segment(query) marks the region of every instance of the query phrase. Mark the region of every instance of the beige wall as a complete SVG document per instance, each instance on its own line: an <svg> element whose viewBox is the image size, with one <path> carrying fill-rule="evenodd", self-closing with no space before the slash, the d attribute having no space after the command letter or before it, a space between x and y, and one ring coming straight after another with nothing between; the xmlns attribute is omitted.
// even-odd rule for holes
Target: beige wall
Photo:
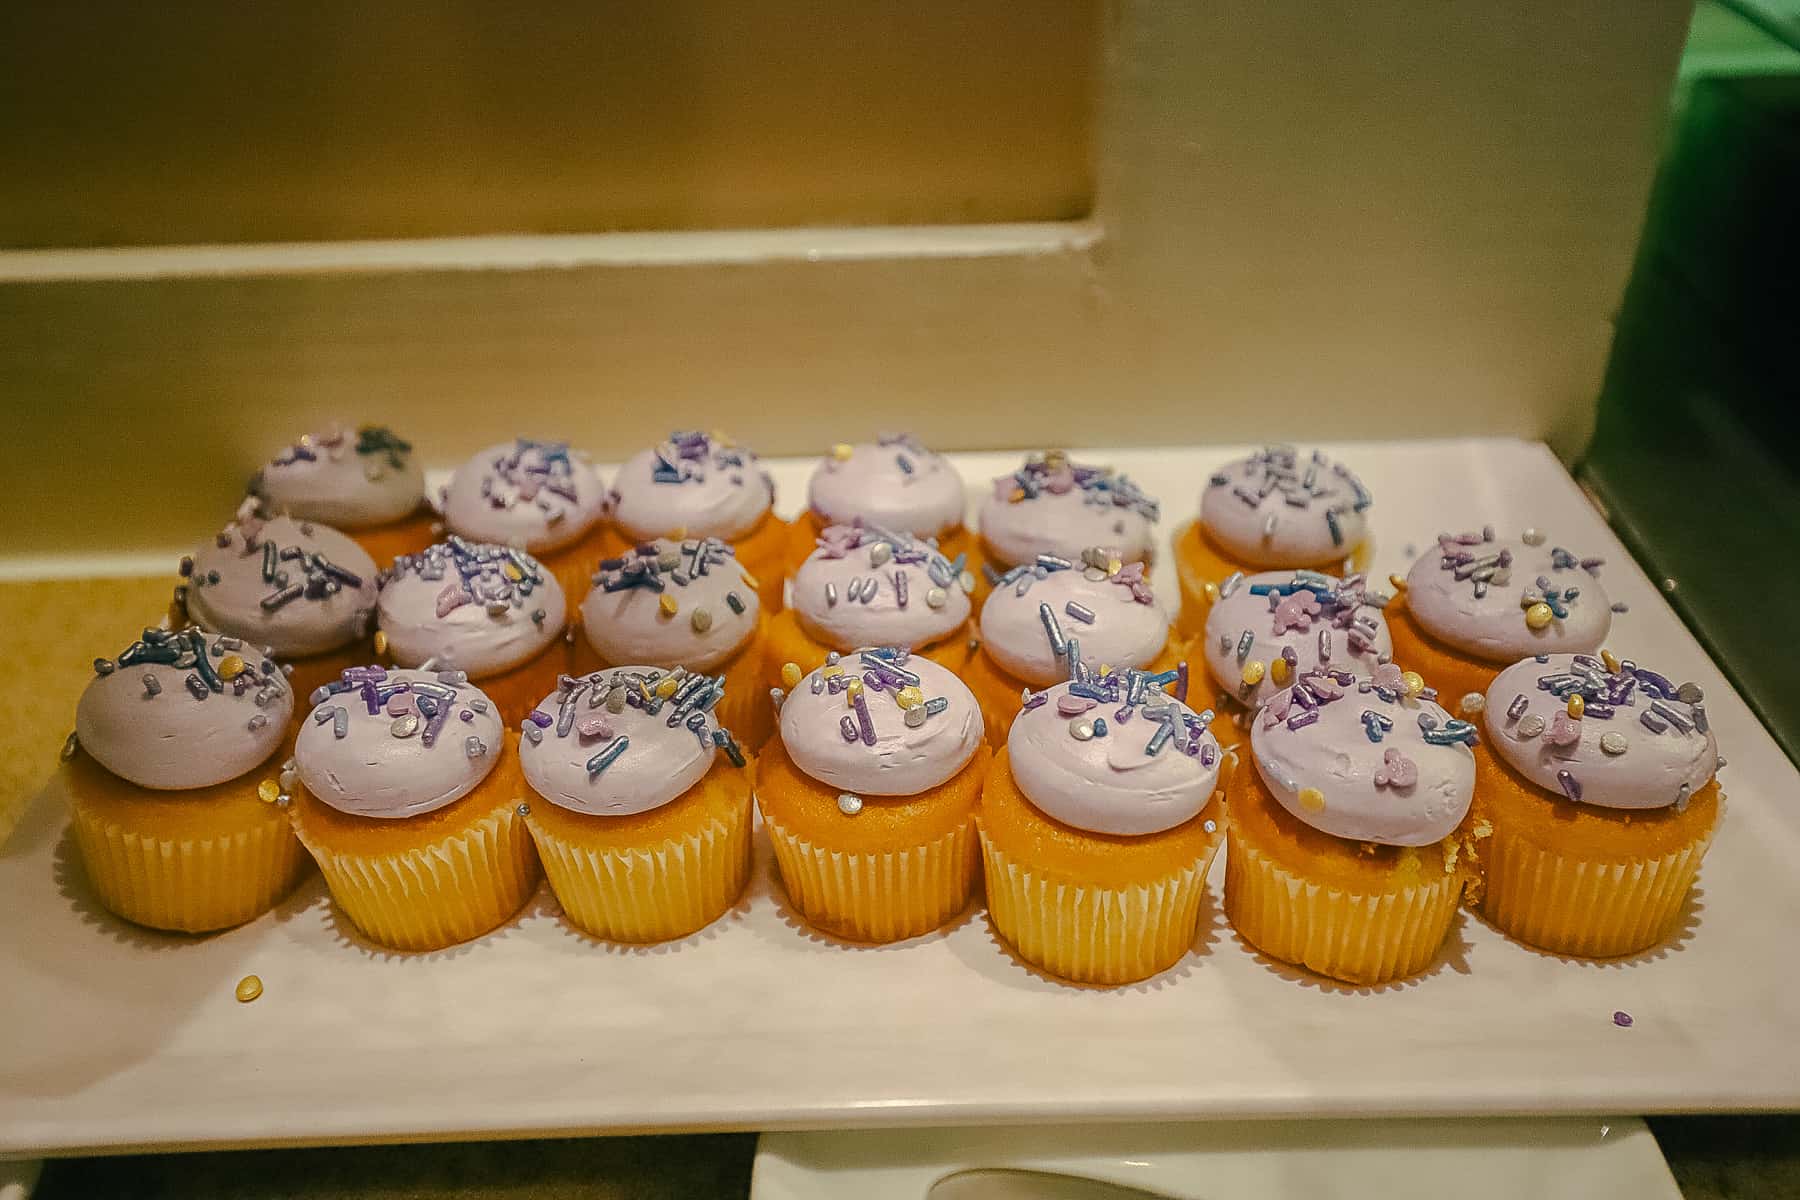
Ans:
<svg viewBox="0 0 1800 1200"><path fill-rule="evenodd" d="M1444 2L1369 0L1354 6L1123 0L1108 10L1098 135L1097 213L1092 224L990 230L790 231L734 240L702 235L326 248L313 257L253 249L236 256L0 254L0 384L16 436L0 443L0 555L173 545L219 522L258 457L325 414L391 420L440 463L514 431L568 436L611 459L679 425L729 426L770 453L798 453L877 428L908 427L945 448L1504 433L1546 438L1566 454L1586 440L1616 306L1637 234L1688 8L1675 0Z"/></svg>

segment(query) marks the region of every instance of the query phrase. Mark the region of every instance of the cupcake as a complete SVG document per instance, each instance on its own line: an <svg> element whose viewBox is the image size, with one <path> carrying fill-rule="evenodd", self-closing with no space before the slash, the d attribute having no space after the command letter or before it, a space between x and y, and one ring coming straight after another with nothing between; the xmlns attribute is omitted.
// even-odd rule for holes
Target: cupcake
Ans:
<svg viewBox="0 0 1800 1200"><path fill-rule="evenodd" d="M524 724L520 765L532 794L525 818L552 888L570 921L593 936L624 942L655 942L685 936L713 922L733 904L744 888L751 862L751 795L744 754L713 716L724 685L721 678L651 667L621 667L563 681Z"/></svg>
<svg viewBox="0 0 1800 1200"><path fill-rule="evenodd" d="M293 713L293 695L277 663L234 637L189 628L177 631L151 629L113 660L95 659L95 675L78 700L75 731L64 748L62 774L81 858L102 905L127 921L159 929L196 933L236 926L265 912L293 888L307 862L276 801L280 791L271 762L282 746Z"/></svg>
<svg viewBox="0 0 1800 1200"><path fill-rule="evenodd" d="M817 537L829 526L860 524L935 542L939 551L950 560L968 554L971 539L963 524L967 498L963 478L948 460L928 449L909 434L882 435L875 443L837 444L815 469L808 483L808 506L793 524L788 566L791 575L813 551Z"/></svg>
<svg viewBox="0 0 1800 1200"><path fill-rule="evenodd" d="M369 666L347 669L302 723L293 756L297 778L289 811L298 837L318 864L338 905L366 936L385 947L410 951L440 949L478 936L504 923L527 901L538 882L538 860L517 808L521 792L514 735L507 733L491 700L456 671L393 670Z"/></svg>
<svg viewBox="0 0 1800 1200"><path fill-rule="evenodd" d="M1466 888L1475 878L1475 846L1487 830L1469 814L1477 776L1475 727L1450 716L1416 678L1404 680L1398 667L1385 663L1370 680L1340 669L1306 671L1265 705L1253 721L1248 743L1256 770L1237 770L1226 791L1231 819L1225 893L1225 913L1242 938L1266 955L1351 984L1374 985L1415 974L1429 965L1443 943Z"/></svg>
<svg viewBox="0 0 1800 1200"><path fill-rule="evenodd" d="M518 549L468 542L454 535L416 555L404 555L380 575L375 649L402 667L458 670L480 683L482 691L498 708L503 728L513 728L555 684L569 660L561 637L566 623L566 603L559 583L530 554Z"/></svg>
<svg viewBox="0 0 1800 1200"><path fill-rule="evenodd" d="M292 666L291 686L302 697L368 655L377 594L377 568L367 553L347 535L327 526L284 516L264 520L256 514L254 501L246 501L235 520L179 564L183 582L176 588L170 623L178 627L192 623L245 641Z"/></svg>
<svg viewBox="0 0 1800 1200"><path fill-rule="evenodd" d="M1612 613L1608 597L1596 576L1602 559L1582 557L1560 546L1548 546L1542 532L1527 529L1517 541L1496 539L1490 526L1481 533L1439 534L1438 544L1412 566L1388 610L1396 660L1434 680L1457 711L1471 714L1500 671L1521 659L1552 651L1593 655L1609 633Z"/></svg>
<svg viewBox="0 0 1800 1200"><path fill-rule="evenodd" d="M754 583L730 545L711 537L682 540L654 539L603 562L581 607L582 646L576 660L581 670L637 664L722 676L725 697L719 701L718 720L754 750L766 741L773 729L773 712L762 677L767 624Z"/></svg>
<svg viewBox="0 0 1800 1200"><path fill-rule="evenodd" d="M1200 497L1200 516L1177 529L1173 541L1181 598L1180 628L1190 637L1205 623L1210 587L1235 572L1302 568L1332 575L1346 575L1364 565L1368 554L1366 513L1373 501L1359 478L1341 463L1334 463L1317 450L1304 458L1291 446L1269 446L1212 474Z"/></svg>
<svg viewBox="0 0 1800 1200"><path fill-rule="evenodd" d="M786 696L779 714L779 736L756 760L755 793L789 899L810 924L833 934L863 942L891 942L927 933L964 910L975 879L977 841L973 820L988 762L981 713L968 689L947 668L888 646L839 657L809 674Z"/></svg>
<svg viewBox="0 0 1800 1200"><path fill-rule="evenodd" d="M556 578L572 614L595 563L602 555L604 486L587 457L564 442L542 442L521 438L482 450L456 470L443 495L443 517L448 530L471 541L512 547L528 551Z"/></svg>
<svg viewBox="0 0 1800 1200"><path fill-rule="evenodd" d="M1366 592L1362 575L1341 579L1307 570L1231 575L1220 585L1207 615L1199 645L1208 673L1218 689L1218 709L1223 719L1213 729L1225 746L1237 745L1251 714L1272 696L1289 686L1303 674L1317 669L1344 670L1360 678L1370 678L1379 664L1392 658L1394 648L1381 605L1386 601Z"/></svg>
<svg viewBox="0 0 1800 1200"><path fill-rule="evenodd" d="M903 534L854 525L834 525L821 532L816 548L793 576L788 608L771 618L765 654L765 685L786 687L801 675L822 664L828 654L870 645L902 645L957 672L966 660L972 631L970 595L974 580L929 543Z"/></svg>
<svg viewBox="0 0 1800 1200"><path fill-rule="evenodd" d="M1076 561L1087 547L1110 546L1121 563L1147 562L1152 558L1159 505L1127 477L1108 468L1073 464L1062 450L1031 456L1018 471L996 478L978 513L981 572L976 598L978 610L999 579L1014 567L1034 565L1042 555Z"/></svg>
<svg viewBox="0 0 1800 1200"><path fill-rule="evenodd" d="M1714 774L1722 766L1698 685L1671 683L1665 676L1602 650L1600 657L1559 652L1526 659L1500 672L1486 691L1483 716L1489 734L1482 748L1475 810L1493 826L1481 912L1509 936L1554 953L1595 958L1633 954L1670 936L1717 825L1724 801Z"/></svg>
<svg viewBox="0 0 1800 1200"><path fill-rule="evenodd" d="M1052 686L1068 678L1073 660L1081 660L1088 675L1136 667L1179 682L1181 698L1187 695L1187 666L1171 633L1169 615L1152 593L1143 562L1121 563L1115 552L1092 548L1069 559L1046 554L1030 566L1015 567L1002 576L979 616L979 646L963 668L963 678L978 699L991 739L1003 740L1028 691Z"/></svg>
<svg viewBox="0 0 1800 1200"><path fill-rule="evenodd" d="M635 455L621 466L611 494L615 527L607 544L609 556L617 557L633 544L660 538L714 537L732 545L760 596L764 612L781 609L783 577L790 535L789 525L771 512L775 487L754 453L717 434L676 432L664 443Z"/></svg>
<svg viewBox="0 0 1800 1200"><path fill-rule="evenodd" d="M383 426L362 425L352 434L335 424L320 432L303 436L258 470L248 487L265 514L321 523L349 533L372 559L383 566L402 554L417 553L433 540L432 527L437 518L425 499L424 474L412 455L412 446Z"/></svg>
<svg viewBox="0 0 1800 1200"><path fill-rule="evenodd" d="M1205 729L1211 717L1170 698L1144 672L1128 668L1102 676L1071 679L1036 695L1012 723L1006 745L989 770L978 814L989 912L997 931L1022 958L1048 972L1081 982L1116 985L1147 978L1175 964L1194 943L1206 874L1224 836L1220 747Z"/></svg>

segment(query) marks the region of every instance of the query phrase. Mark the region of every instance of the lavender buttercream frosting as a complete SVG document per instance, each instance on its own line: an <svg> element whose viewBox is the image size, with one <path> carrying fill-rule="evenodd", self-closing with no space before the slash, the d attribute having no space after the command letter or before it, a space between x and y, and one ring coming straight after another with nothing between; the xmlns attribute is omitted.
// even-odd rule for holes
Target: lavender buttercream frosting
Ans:
<svg viewBox="0 0 1800 1200"><path fill-rule="evenodd" d="M1682 806L1713 777L1719 766L1718 749L1699 685L1689 682L1677 685L1656 671L1604 653L1604 657L1562 652L1526 659L1502 671L1487 690L1484 717L1494 751L1516 770L1545 790L1585 804L1630 811Z"/></svg>
<svg viewBox="0 0 1800 1200"><path fill-rule="evenodd" d="M980 614L982 648L1001 668L1034 687L1049 686L1067 677L1070 667L1067 646L1074 642L1080 659L1091 672L1104 663L1114 669L1146 666L1164 650L1169 637L1170 615L1154 597L1142 562L1120 563L1110 550L1089 548L1073 562L1048 556L1029 566L1016 567L1001 578Z"/></svg>
<svg viewBox="0 0 1800 1200"><path fill-rule="evenodd" d="M1220 586L1220 596L1209 609L1200 645L1210 676L1227 695L1253 709L1305 673L1319 667L1347 670L1360 677L1370 677L1379 663L1393 654L1392 638L1377 598L1366 592L1361 574L1342 579L1303 569L1230 576Z"/></svg>
<svg viewBox="0 0 1800 1200"><path fill-rule="evenodd" d="M602 517L606 493L600 478L585 454L571 449L567 443L520 438L485 448L457 469L444 492L443 513L448 529L470 540L523 548L535 554L546 554L577 542Z"/></svg>
<svg viewBox="0 0 1800 1200"><path fill-rule="evenodd" d="M978 524L983 541L1008 566L1034 562L1041 554L1075 559L1086 546L1110 546L1126 561L1144 560L1151 553L1160 507L1131 480L1109 469L1073 463L1060 451L1031 457L1016 473L995 479L991 492L981 504Z"/></svg>
<svg viewBox="0 0 1800 1200"><path fill-rule="evenodd" d="M658 539L644 543L620 557L603 561L581 609L583 633L597 654L607 663L638 662L668 668L680 666L699 672L719 668L748 643L756 631L760 614L758 595L731 546L714 537L681 540Z"/></svg>
<svg viewBox="0 0 1800 1200"><path fill-rule="evenodd" d="M523 550L470 542L454 535L416 555L403 556L381 574L377 619L393 659L404 667L420 667L429 660L440 668L460 669L475 679L497 674L532 660L562 634L566 621L566 605L559 583Z"/></svg>
<svg viewBox="0 0 1800 1200"><path fill-rule="evenodd" d="M97 659L94 675L76 705L76 737L83 749L112 774L144 788L177 791L211 787L246 774L269 760L279 748L293 713L294 699L280 666L259 650L234 637L192 628L180 631L145 629L141 638L113 659Z"/></svg>
<svg viewBox="0 0 1800 1200"><path fill-rule="evenodd" d="M1063 682L1034 697L1014 721L1008 734L1008 758L1013 779L1026 798L1047 816L1078 829L1111 836L1143 836L1175 828L1202 812L1217 788L1221 756L1217 741L1207 729L1212 713L1196 714L1184 704L1135 678L1142 673L1130 669L1092 680Z"/></svg>
<svg viewBox="0 0 1800 1200"><path fill-rule="evenodd" d="M1511 663L1528 656L1555 651L1593 653L1606 638L1611 624L1610 600L1596 575L1603 560L1581 557L1561 546L1549 545L1539 531L1528 530L1517 540L1496 539L1491 527L1479 533L1439 534L1438 545L1415 562L1406 579L1406 607L1426 633L1468 654L1492 663Z"/></svg>
<svg viewBox="0 0 1800 1200"><path fill-rule="evenodd" d="M773 485L754 452L717 436L698 432L675 432L668 441L634 455L619 469L612 494L614 520L627 537L641 541L682 531L683 536L710 536L730 541L752 531L768 512L774 496Z"/></svg>
<svg viewBox="0 0 1800 1200"><path fill-rule="evenodd" d="M612 668L568 680L538 705L539 721L528 718L520 749L522 770L533 792L568 811L597 816L625 816L654 810L681 797L707 774L722 747L743 765L734 742L720 730L711 712L723 685L717 678L644 666Z"/></svg>
<svg viewBox="0 0 1800 1200"><path fill-rule="evenodd" d="M792 579L792 609L801 628L818 641L841 652L868 645L931 646L960 631L969 619L972 604L963 584L963 571L926 542L907 535L852 525L839 525L826 528L818 539L818 547L802 564Z"/></svg>
<svg viewBox="0 0 1800 1200"><path fill-rule="evenodd" d="M254 501L247 500L237 519L181 563L186 611L197 624L268 648L279 657L305 657L339 649L366 635L376 609L377 571L373 560L349 537L333 528L282 516L265 521L254 515Z"/></svg>
<svg viewBox="0 0 1800 1200"><path fill-rule="evenodd" d="M965 484L955 466L908 435L885 435L874 443L839 444L815 469L809 481L808 504L824 525L847 525L857 521L918 537L932 537L962 525L966 506Z"/></svg>
<svg viewBox="0 0 1800 1200"><path fill-rule="evenodd" d="M1373 499L1358 477L1341 463L1333 462L1316 450L1305 456L1290 446L1277 445L1226 465L1211 476L1200 498L1200 522L1208 534L1238 560L1266 568L1290 568L1320 564L1349 555L1366 538L1366 513Z"/></svg>
<svg viewBox="0 0 1800 1200"><path fill-rule="evenodd" d="M983 724L978 705L966 685L946 668L893 647L862 649L809 673L783 701L779 716L780 735L787 754L801 771L824 785L867 796L912 796L948 781L966 766L982 744Z"/></svg>
<svg viewBox="0 0 1800 1200"><path fill-rule="evenodd" d="M348 669L340 679L320 689L323 694L301 725L294 752L295 770L308 791L323 803L349 815L380 819L410 818L443 808L468 795L490 774L505 746L498 712L483 692L454 671L388 670L373 666Z"/></svg>
<svg viewBox="0 0 1800 1200"><path fill-rule="evenodd" d="M414 513L424 501L424 474L412 455L412 446L381 426L361 426L352 433L335 424L321 431L303 436L262 467L252 481L250 489L270 514L322 522L341 529L358 530L398 521Z"/></svg>
<svg viewBox="0 0 1800 1200"><path fill-rule="evenodd" d="M1359 679L1344 671L1307 670L1292 687L1276 694L1254 720L1249 739L1258 774L1279 803L1295 817L1322 832L1343 839L1397 846L1424 846L1439 842L1453 833L1470 809L1475 781L1474 726L1452 717L1425 692L1409 693L1402 671L1394 664L1384 664L1372 679Z"/></svg>

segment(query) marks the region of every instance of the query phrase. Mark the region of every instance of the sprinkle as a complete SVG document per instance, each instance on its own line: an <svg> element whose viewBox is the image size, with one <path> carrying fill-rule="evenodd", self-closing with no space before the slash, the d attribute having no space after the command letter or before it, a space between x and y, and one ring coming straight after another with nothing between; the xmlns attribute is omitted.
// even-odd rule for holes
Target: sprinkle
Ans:
<svg viewBox="0 0 1800 1200"><path fill-rule="evenodd" d="M1054 656L1061 657L1067 653L1067 644L1059 622L1048 603L1040 603L1038 608L1040 620L1046 631Z"/></svg>
<svg viewBox="0 0 1800 1200"><path fill-rule="evenodd" d="M934 586L926 592L926 604L933 609L941 609L947 602L947 593L943 587Z"/></svg>
<svg viewBox="0 0 1800 1200"><path fill-rule="evenodd" d="M1096 717L1093 722L1093 737L1098 738L1106 736L1107 732L1107 726L1106 721L1102 718Z"/></svg>
<svg viewBox="0 0 1800 1200"><path fill-rule="evenodd" d="M745 611L744 603L735 590L726 592L725 602L735 615L742 615Z"/></svg>
<svg viewBox="0 0 1800 1200"><path fill-rule="evenodd" d="M1603 752L1611 756L1618 756L1626 753L1629 745L1628 740L1624 734L1616 731L1610 731L1602 735L1600 742L1600 746Z"/></svg>
<svg viewBox="0 0 1800 1200"><path fill-rule="evenodd" d="M866 699L860 688L853 694L852 702L861 739L866 746L875 746L877 741L876 733Z"/></svg>
<svg viewBox="0 0 1800 1200"><path fill-rule="evenodd" d="M1065 606L1065 614L1085 624L1093 624L1095 620L1095 613L1089 608L1071 599Z"/></svg>
<svg viewBox="0 0 1800 1200"><path fill-rule="evenodd" d="M255 1001L263 994L264 986L260 978L253 973L242 978L237 984L234 991L235 998L241 1003L249 1003Z"/></svg>
<svg viewBox="0 0 1800 1200"><path fill-rule="evenodd" d="M856 742L860 736L858 726L854 718L847 714L839 717L839 727L841 736L845 742Z"/></svg>
<svg viewBox="0 0 1800 1200"><path fill-rule="evenodd" d="M1324 810L1326 806L1325 797L1321 790L1311 787L1307 787L1299 790L1297 798L1300 806L1310 812L1318 813Z"/></svg>
<svg viewBox="0 0 1800 1200"><path fill-rule="evenodd" d="M418 732L422 724L421 719L416 713L408 712L396 718L390 725L390 735L396 738L408 738Z"/></svg>
<svg viewBox="0 0 1800 1200"><path fill-rule="evenodd" d="M1622 1010L1617 1010L1612 1015L1612 1019L1615 1026L1622 1028L1628 1028L1632 1026L1634 1022L1633 1017L1628 1013Z"/></svg>
<svg viewBox="0 0 1800 1200"><path fill-rule="evenodd" d="M1077 718L1069 722L1068 728L1072 737L1079 741L1087 741L1095 736L1094 722L1088 720Z"/></svg>
<svg viewBox="0 0 1800 1200"><path fill-rule="evenodd" d="M803 671L797 663L791 661L783 664L780 670L780 677L784 686L791 691L798 687L803 677Z"/></svg>
<svg viewBox="0 0 1800 1200"><path fill-rule="evenodd" d="M1569 770L1565 768L1557 771L1556 778L1559 785L1566 796L1572 801L1580 801L1582 794L1582 788L1579 782Z"/></svg>
<svg viewBox="0 0 1800 1200"><path fill-rule="evenodd" d="M1485 710L1486 704L1485 694L1472 691L1465 694L1460 700L1458 706L1459 712L1472 715L1481 713Z"/></svg>
<svg viewBox="0 0 1800 1200"><path fill-rule="evenodd" d="M703 607L696 607L690 615L690 624L694 632L704 634L712 627L713 619L710 611Z"/></svg>
<svg viewBox="0 0 1800 1200"><path fill-rule="evenodd" d="M931 716L936 716L947 710L950 701L943 697L934 697L927 700L924 706L924 711Z"/></svg>
<svg viewBox="0 0 1800 1200"><path fill-rule="evenodd" d="M660 613L666 617L672 617L677 614L679 606L673 594L665 592L659 597L658 604Z"/></svg>
<svg viewBox="0 0 1800 1200"><path fill-rule="evenodd" d="M337 739L342 739L348 736L349 728L349 713L347 708L340 705L333 707L332 712L333 729L334 735Z"/></svg>
<svg viewBox="0 0 1800 1200"><path fill-rule="evenodd" d="M1517 733L1521 739L1532 739L1543 733L1545 727L1545 723L1542 718L1535 714L1529 714L1518 722Z"/></svg>
<svg viewBox="0 0 1800 1200"><path fill-rule="evenodd" d="M1585 701L1581 693L1573 693L1568 696L1566 711L1569 718L1579 720L1584 716L1585 708Z"/></svg>
<svg viewBox="0 0 1800 1200"><path fill-rule="evenodd" d="M923 707L925 700L922 690L917 686L909 685L899 689L895 694L895 700L899 707L906 710Z"/></svg>
<svg viewBox="0 0 1800 1200"><path fill-rule="evenodd" d="M197 674L189 673L185 678L184 683L188 690L196 699L203 700L207 699L210 694L208 689Z"/></svg>
<svg viewBox="0 0 1800 1200"><path fill-rule="evenodd" d="M1241 679L1244 686L1253 687L1261 683L1264 677L1266 669L1265 664L1260 660L1252 660L1244 664L1241 673Z"/></svg>
<svg viewBox="0 0 1800 1200"><path fill-rule="evenodd" d="M145 672L142 677L146 698L158 696L162 690L161 682L153 672Z"/></svg>
<svg viewBox="0 0 1800 1200"><path fill-rule="evenodd" d="M1533 630L1540 630L1548 626L1552 621L1554 614L1549 604L1539 601L1532 604L1526 609L1525 620L1528 627Z"/></svg>
<svg viewBox="0 0 1800 1200"><path fill-rule="evenodd" d="M919 706L904 710L903 717L904 725L909 728L918 728L925 724L930 714L924 706Z"/></svg>
<svg viewBox="0 0 1800 1200"><path fill-rule="evenodd" d="M1525 714L1528 706L1527 697L1522 693L1515 697L1505 712L1509 721L1516 721Z"/></svg>
<svg viewBox="0 0 1800 1200"><path fill-rule="evenodd" d="M837 798L837 804L841 813L847 816L855 816L863 809L863 799L851 793L841 793Z"/></svg>

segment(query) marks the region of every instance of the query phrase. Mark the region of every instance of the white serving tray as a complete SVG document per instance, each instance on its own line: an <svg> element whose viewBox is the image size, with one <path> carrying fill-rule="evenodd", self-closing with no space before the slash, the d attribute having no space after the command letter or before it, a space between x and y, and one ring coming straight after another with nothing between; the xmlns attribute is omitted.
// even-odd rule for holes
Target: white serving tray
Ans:
<svg viewBox="0 0 1800 1200"><path fill-rule="evenodd" d="M149 935L104 915L88 894L53 797L40 798L0 857L0 1154L617 1132L1278 1116L1584 1114L1800 1107L1800 1015L1790 957L1800 916L1800 778L1548 451L1533 442L1479 440L1339 446L1375 492L1376 577L1383 578L1443 528L1543 526L1560 543L1608 558L1602 580L1625 603L1609 646L1704 687L1724 754L1729 809L1679 933L1669 944L1625 963L1564 961L1508 942L1470 914L1458 920L1440 962L1419 978L1379 989L1347 989L1260 959L1238 941L1211 902L1192 954L1159 978L1115 991L1068 986L1028 969L998 944L978 904L940 933L883 949L848 946L807 929L787 906L763 843L747 896L717 925L678 943L638 949L592 942L564 925L547 890L502 931L446 952L408 957L371 949L336 914L316 877L270 916L206 940ZM1166 528L1186 518L1206 473L1239 447L1106 452L1166 503ZM788 508L802 496L807 463L773 465ZM971 482L1011 467L1012 454L959 457ZM233 985L252 971L267 985L261 1000L238 1004ZM1171 605L1175 596L1166 553L1156 570Z"/></svg>

